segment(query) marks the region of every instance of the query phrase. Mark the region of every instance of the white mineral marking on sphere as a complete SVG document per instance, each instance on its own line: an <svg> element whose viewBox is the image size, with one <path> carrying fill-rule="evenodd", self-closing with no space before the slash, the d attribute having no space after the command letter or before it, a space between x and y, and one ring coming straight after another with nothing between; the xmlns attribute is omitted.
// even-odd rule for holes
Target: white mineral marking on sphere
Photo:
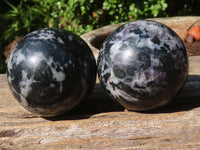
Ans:
<svg viewBox="0 0 200 150"><path fill-rule="evenodd" d="M53 77L57 82L61 82L65 80L65 74L64 73L60 71L58 72L54 69L51 68L52 74L53 72Z"/></svg>
<svg viewBox="0 0 200 150"><path fill-rule="evenodd" d="M41 39L46 40L51 40L56 39L55 34L55 32L53 31L48 31L44 29L40 30L40 32L36 31L37 32L33 32L27 35L39 35L37 37L33 36L29 37L31 39L43 40Z"/></svg>
<svg viewBox="0 0 200 150"><path fill-rule="evenodd" d="M33 79L32 78L28 79L27 76L27 71L26 73L23 69L22 72L22 79L19 83L19 85L21 93L20 93L23 97L27 97L32 88L31 87L32 82L33 84Z"/></svg>
<svg viewBox="0 0 200 150"><path fill-rule="evenodd" d="M11 83L12 80L14 80L14 76L11 75L11 71L12 67L11 63L8 63L7 65L9 69L8 70L7 76L9 84L10 83ZM8 74L9 74L9 75L8 76Z"/></svg>
<svg viewBox="0 0 200 150"><path fill-rule="evenodd" d="M73 40L73 36L72 35L68 35L68 38L71 42Z"/></svg>
<svg viewBox="0 0 200 150"><path fill-rule="evenodd" d="M11 61L13 57L13 53L15 52L12 51L9 57L7 66L8 66L9 69L12 69L13 63ZM13 48L13 50L14 50L14 49Z"/></svg>
<svg viewBox="0 0 200 150"><path fill-rule="evenodd" d="M51 83L50 86L51 88L55 87L55 84Z"/></svg>
<svg viewBox="0 0 200 150"><path fill-rule="evenodd" d="M55 74L53 75L56 79L58 82L64 81L65 79L65 74L64 73L60 71L60 72L55 73L54 71Z"/></svg>
<svg viewBox="0 0 200 150"><path fill-rule="evenodd" d="M67 67L68 65L68 63L65 63L64 66Z"/></svg>
<svg viewBox="0 0 200 150"><path fill-rule="evenodd" d="M112 69L110 73L112 74L110 74L110 78L111 80L110 81L116 84L119 82L119 79L115 77L114 71Z"/></svg>
<svg viewBox="0 0 200 150"><path fill-rule="evenodd" d="M113 88L111 84L110 83L112 82L117 85L120 81L123 82L123 78L121 81L121 79L117 79L115 76L113 71L111 71L111 76L110 76L108 84L106 85L106 89L110 89L110 91L115 98L119 98L119 96L121 96L125 98L126 99L128 100L126 101L138 101L138 99L131 96L127 93L126 92L121 90L117 88L115 88L115 91Z"/></svg>
<svg viewBox="0 0 200 150"><path fill-rule="evenodd" d="M8 81L11 85L12 80L14 80L14 76L11 75L11 71L13 68L13 63L11 61L13 57L13 51L12 51L9 57L7 66L8 70L7 69L8 73L7 75Z"/></svg>
<svg viewBox="0 0 200 150"><path fill-rule="evenodd" d="M64 42L59 36L57 39L59 43L64 44Z"/></svg>
<svg viewBox="0 0 200 150"><path fill-rule="evenodd" d="M55 34L55 31L51 30L49 30L46 28L45 28L40 31L50 34Z"/></svg>
<svg viewBox="0 0 200 150"><path fill-rule="evenodd" d="M119 96L125 97L124 98L128 101L136 101L134 102L138 101L138 99L131 96L127 93L124 91L117 88L116 87L114 91L112 87L110 84L109 85L108 83L106 88L110 89L110 91L115 98L119 98Z"/></svg>
<svg viewBox="0 0 200 150"><path fill-rule="evenodd" d="M43 34L39 34L39 39L43 39L48 40L49 39L50 40L55 39L55 35L54 34L50 34L42 33Z"/></svg>
<svg viewBox="0 0 200 150"><path fill-rule="evenodd" d="M117 36L115 37L120 36L118 37L127 36L122 33L124 32L119 32L115 35Z"/></svg>
<svg viewBox="0 0 200 150"><path fill-rule="evenodd" d="M163 44L157 45L159 44L154 44L151 40L151 38L141 38L137 43L137 47L143 49L141 48L147 47L151 49L156 49L160 50L162 45ZM140 37L137 35L135 35L139 37L138 38ZM156 36L155 34L154 36Z"/></svg>
<svg viewBox="0 0 200 150"><path fill-rule="evenodd" d="M114 57L119 53L119 49L120 49L123 43L120 41L118 42L117 42L112 45L110 51L111 49L110 53L111 55L110 56L111 60L114 60Z"/></svg>
<svg viewBox="0 0 200 150"><path fill-rule="evenodd" d="M26 58L24 54L19 50L18 54L17 52L17 57L14 57L17 59L15 61L16 65L19 65L19 63L26 60Z"/></svg>
<svg viewBox="0 0 200 150"><path fill-rule="evenodd" d="M63 66L62 68L61 65L56 63L53 59L54 58L49 57L51 58L46 59L46 61L49 66L51 70L53 79L54 79L58 82L59 82L60 85L59 90L61 94L63 90L63 86L62 81L66 80L65 79L65 73L61 70L63 70ZM56 67L58 65L61 71L57 71L56 68L54 68L50 65L54 64Z"/></svg>
<svg viewBox="0 0 200 150"><path fill-rule="evenodd" d="M28 104L25 98L21 95L18 96L20 96L21 104L22 106L27 107L28 105Z"/></svg>
<svg viewBox="0 0 200 150"><path fill-rule="evenodd" d="M69 64L72 64L72 62L70 58L68 61Z"/></svg>
<svg viewBox="0 0 200 150"><path fill-rule="evenodd" d="M14 78L15 77L11 78L10 74L8 77L8 82L11 83L11 82Z"/></svg>
<svg viewBox="0 0 200 150"><path fill-rule="evenodd" d="M152 58L151 56L151 67L157 66L155 67L159 66L163 66L163 64L161 64L160 60L157 58Z"/></svg>
<svg viewBox="0 0 200 150"><path fill-rule="evenodd" d="M29 35L38 34L38 31L31 31L33 32L29 33Z"/></svg>
<svg viewBox="0 0 200 150"><path fill-rule="evenodd" d="M51 57L48 59L46 59L46 61L50 68L54 79L56 79L56 81L61 82L65 80L65 76L64 72L60 71L57 71L55 67L54 69L51 65L53 65L51 64L58 65L60 69L63 70L63 67L60 66L60 64L57 64Z"/></svg>

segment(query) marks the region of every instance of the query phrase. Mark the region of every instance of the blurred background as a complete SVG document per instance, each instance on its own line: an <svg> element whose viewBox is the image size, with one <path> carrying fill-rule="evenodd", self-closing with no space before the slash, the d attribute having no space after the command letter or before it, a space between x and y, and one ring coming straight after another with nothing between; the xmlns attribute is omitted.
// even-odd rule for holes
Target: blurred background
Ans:
<svg viewBox="0 0 200 150"><path fill-rule="evenodd" d="M47 27L62 28L73 32L79 35L83 34L90 31L104 26L128 21L140 19L159 17L187 16L200 16L200 0L132 0L64 0L1 0L0 3L0 73L5 73L6 59L7 52L11 50L14 46L23 36L32 31L41 28Z"/></svg>

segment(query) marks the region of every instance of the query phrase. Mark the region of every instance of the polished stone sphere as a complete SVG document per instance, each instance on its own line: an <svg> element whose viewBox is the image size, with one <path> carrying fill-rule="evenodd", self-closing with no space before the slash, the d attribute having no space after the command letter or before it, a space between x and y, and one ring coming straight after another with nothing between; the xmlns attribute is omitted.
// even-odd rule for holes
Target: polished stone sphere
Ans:
<svg viewBox="0 0 200 150"><path fill-rule="evenodd" d="M129 22L119 27L108 36L101 47L98 59L98 73L101 84L112 98L116 100L123 106L129 110L140 111L144 111L156 108L156 107L165 105L172 99L182 86L188 74L188 62L187 53L183 43L177 34L170 28L158 22L143 20Z"/></svg>
<svg viewBox="0 0 200 150"><path fill-rule="evenodd" d="M58 115L71 110L85 98L86 98L94 86L96 79L96 63L93 55L87 44L78 36L68 31L58 29L44 28L30 33L23 38L14 48L9 58L7 66L7 76L9 85L14 95L22 106L28 110L39 115L49 117Z"/></svg>

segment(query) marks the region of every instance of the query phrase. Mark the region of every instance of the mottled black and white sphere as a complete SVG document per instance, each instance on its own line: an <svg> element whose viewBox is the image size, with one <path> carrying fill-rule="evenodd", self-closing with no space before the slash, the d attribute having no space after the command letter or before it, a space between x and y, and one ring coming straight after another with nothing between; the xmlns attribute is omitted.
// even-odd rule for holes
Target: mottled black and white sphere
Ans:
<svg viewBox="0 0 200 150"><path fill-rule="evenodd" d="M44 28L30 33L23 38L14 48L9 58L7 66L7 77L10 88L21 105L31 112L47 117L59 115L70 110L78 104L85 98L86 98L94 86L96 79L96 63L93 55L87 44L78 36L68 31L57 29Z"/></svg>
<svg viewBox="0 0 200 150"><path fill-rule="evenodd" d="M187 53L183 43L176 33L168 27L158 22L142 20L126 23L117 29L108 36L101 47L98 59L98 73L100 81L102 85L113 99L117 100L120 104L129 110L140 111L145 111L167 104L172 99L182 86L188 74L188 62Z"/></svg>

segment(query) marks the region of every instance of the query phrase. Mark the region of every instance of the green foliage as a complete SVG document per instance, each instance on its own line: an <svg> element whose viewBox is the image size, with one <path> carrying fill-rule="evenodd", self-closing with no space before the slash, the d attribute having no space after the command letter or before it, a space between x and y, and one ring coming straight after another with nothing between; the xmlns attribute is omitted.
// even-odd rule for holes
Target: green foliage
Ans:
<svg viewBox="0 0 200 150"><path fill-rule="evenodd" d="M24 35L32 31L40 28L47 27L62 28L74 32L79 35L88 32L92 30L106 25L118 23L122 22L127 21L149 17L156 17L163 14L163 11L168 7L164 0L135 0L137 1L127 0L123 1L119 0L59 0L16 0L14 4L11 3L11 0L3 0L9 9L6 13L0 14L0 21L2 22L0 28L4 31L3 34L0 38L0 52L3 52L5 46L19 36Z"/></svg>
<svg viewBox="0 0 200 150"><path fill-rule="evenodd" d="M5 0L5 2L9 5L11 9L7 13L2 16L4 20L8 22L8 27L4 33L3 40L7 41L11 41L17 36L23 35L28 33L33 30L44 27L58 27L70 30L80 35L87 32L100 27L107 25L121 22L149 17L156 17L168 7L164 0L149 0L151 1L143 0L134 2L130 0L123 1L119 0L67 0L69 1L61 0L21 0L18 6L14 6L9 2Z"/></svg>
<svg viewBox="0 0 200 150"><path fill-rule="evenodd" d="M164 11L167 7L167 5L164 0L140 0L135 1L129 0L124 1L118 0L68 0L68 17L73 23L75 23L70 26L71 30L79 34L81 34L89 31L106 25L118 23L131 20L142 19L149 17L153 17L162 16ZM69 25L68 28L69 30Z"/></svg>
<svg viewBox="0 0 200 150"><path fill-rule="evenodd" d="M57 26L58 22L59 24L60 13L61 15L60 10L62 10L65 8L62 8L62 3L66 3L65 2L64 0L58 2L57 0L21 0L19 5L15 6L5 0L5 2L9 5L11 9L1 17L8 22L8 27L4 33L3 41L4 40L12 40L17 36L18 36L29 33L30 31L49 26L49 27L54 26L52 27Z"/></svg>
<svg viewBox="0 0 200 150"><path fill-rule="evenodd" d="M4 46L13 41L17 36L25 35L30 32L37 29L47 27L62 28L73 32L79 35L90 31L103 26L132 20L143 19L151 17L160 17L171 16L175 15L186 14L187 10L191 10L191 15L194 8L199 14L199 5L198 0L183 0L185 1L179 0L175 3L171 0L115 0L17 0L13 1L9 0L0 0L0 30L2 31L0 37L0 56L4 50ZM1 65L0 70L1 72Z"/></svg>

